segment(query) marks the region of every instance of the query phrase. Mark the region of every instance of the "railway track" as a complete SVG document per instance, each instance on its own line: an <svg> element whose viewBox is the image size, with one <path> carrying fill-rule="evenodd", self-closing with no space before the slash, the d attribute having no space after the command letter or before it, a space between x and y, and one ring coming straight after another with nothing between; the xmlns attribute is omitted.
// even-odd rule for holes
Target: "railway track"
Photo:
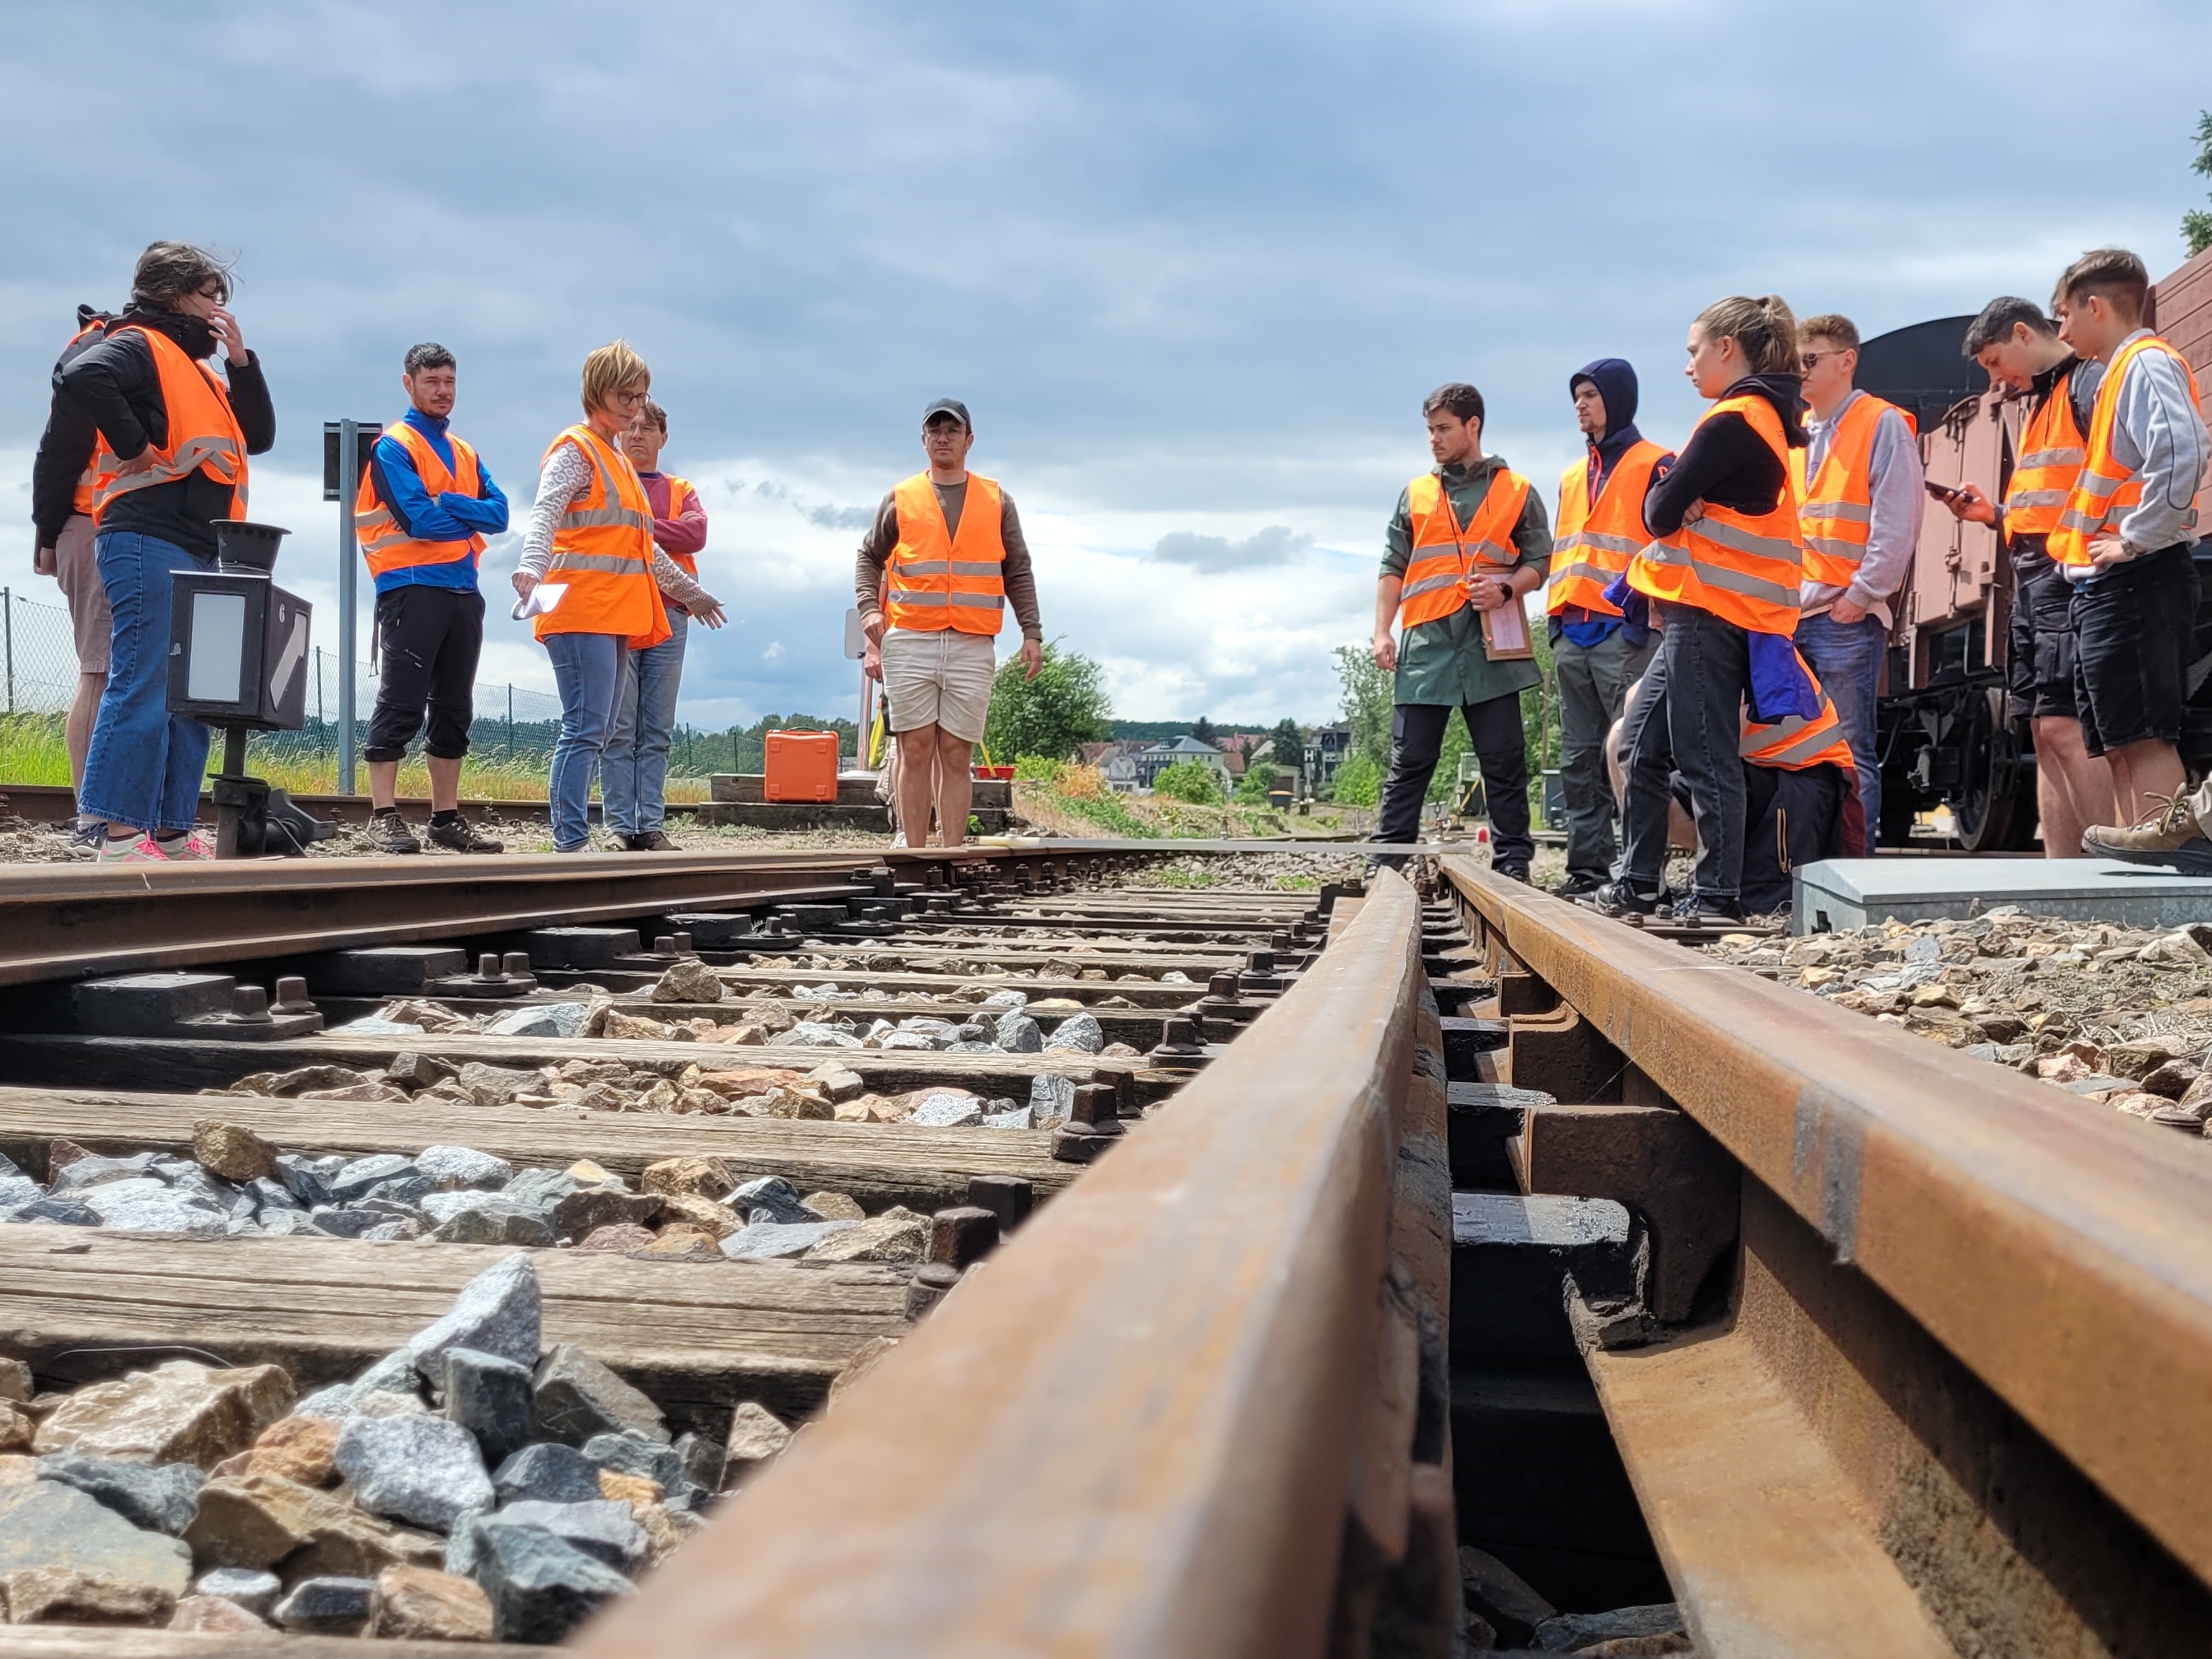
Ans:
<svg viewBox="0 0 2212 1659"><path fill-rule="evenodd" d="M1063 847L864 866L819 854L348 866L343 890L289 868L32 872L0 881L0 1152L42 1178L56 1155L190 1157L204 1120L344 1162L459 1144L522 1170L599 1166L623 1213L647 1212L650 1171L708 1159L732 1183L774 1179L906 1239L895 1260L726 1260L714 1249L532 1247L547 1345L573 1344L643 1391L694 1458L747 1410L805 1427L666 1560L572 1638L586 1653L1449 1655L1456 1640L1571 1651L1638 1629L1626 1652L2032 1656L2203 1652L2212 1634L2212 1232L2199 1154L2079 1115L2045 1091L1448 858L1425 896L1396 876L1310 893L1125 887L1133 855ZM456 1241L159 1235L39 1224L0 1227L0 1353L30 1361L45 1401L184 1352L283 1368L301 1392L352 1376L411 1338L509 1249ZM216 1636L0 1626L0 1652L149 1656L228 1650ZM410 1081L398 1098L198 1092L307 1069ZM974 1013L1015 1001L1095 1047L982 1048ZM791 1116L699 1103L708 1073L821 1101ZM599 1109L551 1080L578 1060L627 1075L630 1109ZM477 1030L567 1006L616 1037ZM916 1097L973 1096L1001 1127L913 1121ZM332 1029L411 1008L438 1008L467 1030ZM309 1656L357 1641L267 1632L252 1650ZM936 1017L972 1035L950 1048L884 1035ZM513 1083L422 1086L422 1056ZM890 1047L799 1047L839 1020Z"/></svg>

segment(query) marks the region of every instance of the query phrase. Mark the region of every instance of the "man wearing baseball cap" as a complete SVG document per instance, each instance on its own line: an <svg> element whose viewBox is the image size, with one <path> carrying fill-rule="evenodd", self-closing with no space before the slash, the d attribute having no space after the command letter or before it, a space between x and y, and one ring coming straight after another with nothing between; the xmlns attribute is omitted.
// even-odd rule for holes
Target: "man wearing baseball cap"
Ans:
<svg viewBox="0 0 2212 1659"><path fill-rule="evenodd" d="M969 820L973 746L984 734L995 666L994 640L1010 602L1023 635L1019 653L1030 679L1042 670L1042 639L1030 559L1013 502L994 481L965 469L975 434L965 404L948 398L932 403L923 413L922 440L929 466L887 493L858 551L855 595L868 641L879 650L888 718L899 745L898 812L907 846L927 846L933 806L942 846L960 846Z"/></svg>

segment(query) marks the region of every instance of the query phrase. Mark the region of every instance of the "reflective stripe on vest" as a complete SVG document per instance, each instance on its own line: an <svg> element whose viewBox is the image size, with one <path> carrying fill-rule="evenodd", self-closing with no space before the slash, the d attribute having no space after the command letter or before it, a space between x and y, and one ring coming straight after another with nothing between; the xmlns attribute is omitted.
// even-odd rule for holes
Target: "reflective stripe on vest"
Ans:
<svg viewBox="0 0 2212 1659"><path fill-rule="evenodd" d="M667 518L672 520L682 517L685 508L696 497L696 492L687 480L672 474L664 474L669 490ZM663 549L677 565L696 580L698 575L696 555Z"/></svg>
<svg viewBox="0 0 2212 1659"><path fill-rule="evenodd" d="M1785 486L1772 510L1753 514L1702 501L1675 533L1645 544L1628 567L1630 586L1657 600L1692 606L1752 631L1789 635L1796 631L1802 562L1799 521L1794 490ZM1779 416L1765 397L1750 394L1721 399L1708 409L1699 422L1729 412L1738 414L1765 441L1788 477L1790 449Z"/></svg>
<svg viewBox="0 0 2212 1659"><path fill-rule="evenodd" d="M97 442L91 470L91 511L97 524L117 499L133 491L178 481L198 471L230 489L232 500L225 517L242 518L246 512L248 466L245 441L231 408L226 386L210 368L188 356L173 341L157 331L134 325L110 331L110 339L125 331L137 332L149 341L167 425L167 443L153 452L151 465L126 475L104 436Z"/></svg>
<svg viewBox="0 0 2212 1659"><path fill-rule="evenodd" d="M1401 627L1410 628L1446 617L1470 604L1465 579L1472 574L1508 573L1520 560L1512 534L1522 515L1529 486L1524 477L1502 467L1493 473L1486 494L1467 526L1461 526L1449 494L1437 473L1423 474L1408 483L1407 494L1412 544L1400 592Z"/></svg>
<svg viewBox="0 0 2212 1659"><path fill-rule="evenodd" d="M1603 592L1650 538L1642 519L1642 505L1653 469L1666 452L1650 441L1640 441L1628 448L1607 473L1595 503L1589 498L1587 460L1567 469L1562 477L1552 558L1547 581L1546 610L1553 614L1575 605L1599 614L1620 615L1619 608L1603 599Z"/></svg>
<svg viewBox="0 0 2212 1659"><path fill-rule="evenodd" d="M953 631L991 636L1001 630L1006 599L1003 580L1002 496L997 482L971 472L957 529L951 529L928 474L918 473L898 484L892 494L899 538L886 564L885 617L890 627L915 631Z"/></svg>
<svg viewBox="0 0 2212 1659"><path fill-rule="evenodd" d="M1747 762L1770 769L1807 769L1816 765L1832 764L1855 774L1856 763L1832 702L1800 652L1797 662L1820 701L1818 713L1811 718L1791 716L1776 722L1753 722L1746 712L1741 728L1740 757Z"/></svg>
<svg viewBox="0 0 2212 1659"><path fill-rule="evenodd" d="M94 509L94 492L99 476L97 466L88 460L72 492L72 513L78 515L91 516ZM70 350L89 336L105 336L106 322L97 322L78 330L64 345L63 356L66 358ZM95 438L95 452L99 445Z"/></svg>
<svg viewBox="0 0 2212 1659"><path fill-rule="evenodd" d="M533 630L539 640L560 632L626 635L631 649L647 649L668 639L672 633L653 570L652 514L642 482L627 456L580 423L564 431L546 451L548 459L562 443L573 443L589 465L592 477L557 520L544 580L564 583L568 589L553 611L537 617Z"/></svg>
<svg viewBox="0 0 2212 1659"><path fill-rule="evenodd" d="M2192 370L2173 347L2155 336L2145 336L2119 349L2100 386L2094 405L2085 459L2057 521L2049 532L2047 548L2054 562L2081 567L2093 562L2087 543L2094 538L2117 535L2118 521L2142 500L2142 479L2118 459L2112 448L2119 391L2129 368L2137 356L2154 349L2172 356L2181 368L2194 402L2201 411L2203 404Z"/></svg>
<svg viewBox="0 0 2212 1659"><path fill-rule="evenodd" d="M405 530L375 491L374 468L362 471L354 512L357 541L374 578L403 568L457 562L472 557L487 544L479 534L459 540L437 541L416 539ZM426 435L403 418L383 433L403 448L432 500L447 492L481 498L480 471L476 453L465 441L448 434L455 463L449 470Z"/></svg>
<svg viewBox="0 0 2212 1659"><path fill-rule="evenodd" d="M1895 410L1905 422L1909 431L1917 432L1911 416L1881 399L1863 392L1852 398L1830 433L1827 449L1808 483L1806 474L1807 451L1792 449L1789 453L1792 479L1801 502L1798 511L1804 554L1802 580L1838 588L1850 585L1863 562L1870 539L1872 484L1870 460L1877 428L1884 414Z"/></svg>
<svg viewBox="0 0 2212 1659"><path fill-rule="evenodd" d="M2020 449L2004 498L2004 528L2008 536L2046 535L2057 526L2063 507L2087 459L2087 441L2076 420L2071 396L2072 368L2057 380L2042 404L2030 416L2021 435Z"/></svg>

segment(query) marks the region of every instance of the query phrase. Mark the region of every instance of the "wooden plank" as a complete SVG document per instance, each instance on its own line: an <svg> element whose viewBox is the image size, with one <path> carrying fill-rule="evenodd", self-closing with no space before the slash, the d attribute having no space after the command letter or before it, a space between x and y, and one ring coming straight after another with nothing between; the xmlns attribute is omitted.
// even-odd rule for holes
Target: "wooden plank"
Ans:
<svg viewBox="0 0 2212 1659"><path fill-rule="evenodd" d="M0 1625L0 1654L13 1659L227 1659L243 1651L260 1659L539 1659L550 1650L541 1646L488 1643L461 1644L427 1641L378 1639L371 1646L355 1638L307 1636L271 1629L264 1635L173 1632L122 1627Z"/></svg>
<svg viewBox="0 0 2212 1659"><path fill-rule="evenodd" d="M65 1352L137 1345L189 1346L235 1364L281 1364L307 1389L349 1376L443 1316L460 1286L513 1251L489 1247L285 1237L192 1241L48 1225L0 1225L0 1352L25 1358L43 1374ZM884 1267L635 1261L602 1252L530 1251L544 1292L544 1342L573 1341L647 1390L672 1415L710 1429L738 1399L759 1399L784 1413L810 1410L864 1340L904 1333L905 1271ZM82 1366L86 1371L121 1370L124 1360Z"/></svg>
<svg viewBox="0 0 2212 1659"><path fill-rule="evenodd" d="M897 1203L926 1212L965 1201L968 1180L981 1174L1026 1179L1041 1197L1073 1182L1079 1167L1051 1159L1048 1131L963 1129L647 1113L592 1113L569 1108L479 1107L446 1100L369 1103L0 1086L0 1152L41 1168L43 1143L58 1136L102 1152L188 1148L193 1123L212 1116L251 1128L285 1150L364 1155L380 1152L415 1152L429 1145L466 1145L523 1166L562 1166L587 1157L615 1173L633 1176L647 1164L681 1155L720 1157L744 1178L781 1174L808 1191L846 1191L872 1211Z"/></svg>
<svg viewBox="0 0 2212 1659"><path fill-rule="evenodd" d="M608 1613L583 1635L582 1650L607 1659L944 1654L1259 1655L1292 1659L1322 1654L1374 1386L1401 1103L1410 1074L1421 979L1413 890L1386 872L1353 927L1216 1066L1020 1232L659 1573L650 1596Z"/></svg>

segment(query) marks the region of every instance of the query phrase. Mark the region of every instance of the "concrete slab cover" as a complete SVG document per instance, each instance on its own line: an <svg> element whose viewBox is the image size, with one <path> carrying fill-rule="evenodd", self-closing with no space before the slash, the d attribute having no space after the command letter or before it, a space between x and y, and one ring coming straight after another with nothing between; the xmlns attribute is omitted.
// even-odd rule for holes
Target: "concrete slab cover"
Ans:
<svg viewBox="0 0 2212 1659"><path fill-rule="evenodd" d="M1984 915L2002 906L2015 906L2033 915L2144 928L2168 928L2195 921L2212 921L2212 878L2191 877L2155 866L2088 859L1895 857L1822 861L1796 872L1792 920L1794 934L1843 930L1894 920L1906 922Z"/></svg>
<svg viewBox="0 0 2212 1659"><path fill-rule="evenodd" d="M1629 1213L1622 1205L1610 1200L1468 1191L1453 1193L1454 1241L1456 1245L1532 1245L1554 1249L1575 1249L1595 1244L1626 1245L1630 1236Z"/></svg>

